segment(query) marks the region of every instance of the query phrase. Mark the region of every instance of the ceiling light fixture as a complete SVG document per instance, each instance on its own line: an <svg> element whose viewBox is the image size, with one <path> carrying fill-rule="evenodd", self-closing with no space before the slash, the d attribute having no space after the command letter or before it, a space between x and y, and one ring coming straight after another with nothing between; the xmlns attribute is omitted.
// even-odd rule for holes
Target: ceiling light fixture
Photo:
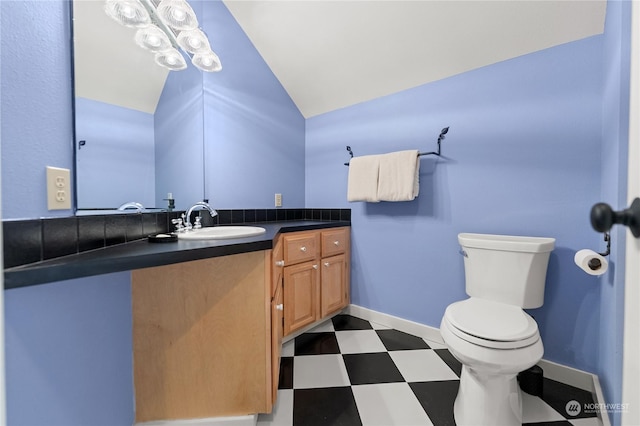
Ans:
<svg viewBox="0 0 640 426"><path fill-rule="evenodd" d="M106 0L105 11L109 16L124 26L138 29L135 35L135 41L140 47L155 53L155 63L174 71L185 69L187 64L183 56L178 49L181 48L191 60L192 64L203 71L216 72L222 69L220 59L211 49L209 41L206 35L199 26L196 14L186 0Z"/></svg>

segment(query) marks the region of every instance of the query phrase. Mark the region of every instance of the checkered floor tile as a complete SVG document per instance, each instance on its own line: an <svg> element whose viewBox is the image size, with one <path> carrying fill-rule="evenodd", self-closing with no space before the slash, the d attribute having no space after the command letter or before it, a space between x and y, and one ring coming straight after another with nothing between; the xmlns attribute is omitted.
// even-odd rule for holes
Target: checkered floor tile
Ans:
<svg viewBox="0 0 640 426"><path fill-rule="evenodd" d="M278 400L273 413L259 416L258 425L284 425L293 426L339 425L348 426L363 425L396 426L428 425L443 426L454 425L453 404L457 393L461 366L442 344L433 342L348 315L339 315L283 345ZM529 426L539 425L602 426L595 413L582 412L575 416L568 415L566 407L573 399L583 405L594 402L590 392L545 378L543 399L523 393L523 424Z"/></svg>

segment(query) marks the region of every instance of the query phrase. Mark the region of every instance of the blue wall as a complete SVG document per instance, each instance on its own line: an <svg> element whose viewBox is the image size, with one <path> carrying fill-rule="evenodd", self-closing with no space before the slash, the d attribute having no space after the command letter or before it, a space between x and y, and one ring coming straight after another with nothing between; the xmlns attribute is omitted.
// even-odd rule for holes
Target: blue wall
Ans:
<svg viewBox="0 0 640 426"><path fill-rule="evenodd" d="M130 201L140 202L146 207L163 206L163 204L155 204L154 116L151 114L84 98L77 97L75 102L76 124L76 141L85 140L86 144L77 151L76 170L77 176L83 176L77 182L78 208L113 208Z"/></svg>
<svg viewBox="0 0 640 426"><path fill-rule="evenodd" d="M474 232L555 237L557 242L550 260L544 307L532 311L540 326L546 359L589 371L597 371L597 352L592 349L599 344L599 283L578 269L572 260L576 249L600 246L601 242L588 223L589 207L600 198L600 174L602 102L602 37L597 36L541 51L307 120L306 185L307 207L351 207L353 232L352 303L438 328L447 304L465 298L463 263L458 251L457 233ZM442 147L444 158L422 157L420 195L414 202L367 204L346 202L347 167L342 164L349 158L344 145L350 145L357 156L406 149L433 150L441 127L451 126Z"/></svg>
<svg viewBox="0 0 640 426"><path fill-rule="evenodd" d="M212 49L222 58L223 70L218 73L202 73L190 65L188 70L170 74L155 115L156 127L156 197L159 204L169 191L173 193L178 208L186 209L196 201L206 197L215 208L273 208L275 192L283 194L283 207L303 207L305 202L304 185L305 124L303 116L230 13L221 1L190 1L199 18L201 25L209 37Z"/></svg>
<svg viewBox="0 0 640 426"><path fill-rule="evenodd" d="M131 328L130 273L123 273L14 290L4 292L7 419L10 425L29 425L132 424L134 409L131 358ZM49 212L46 205L45 166L49 165L73 169L71 72L69 3L62 1L43 1L4 2L0 3L2 19L0 41L2 76L1 85L2 129L2 219L68 216L71 211Z"/></svg>
<svg viewBox="0 0 640 426"><path fill-rule="evenodd" d="M247 208L274 208L274 193L282 193L283 207L305 207L304 169L305 147L305 120L286 92L222 2L214 1L206 4L201 22L210 39L213 50L221 57L223 68L221 73L204 73L205 145L205 193L215 207L240 209Z"/></svg>
<svg viewBox="0 0 640 426"><path fill-rule="evenodd" d="M132 327L130 272L98 276L94 278L67 281L4 292L6 310L5 327L7 398L7 425L133 425Z"/></svg>
<svg viewBox="0 0 640 426"><path fill-rule="evenodd" d="M2 90L1 105L2 117L2 205L3 219L66 216L71 215L71 211L47 211L45 166L52 166L73 169L72 148L72 120L70 32L69 4L62 1L41 2L36 0L23 2L0 2L2 10L2 21L0 26Z"/></svg>

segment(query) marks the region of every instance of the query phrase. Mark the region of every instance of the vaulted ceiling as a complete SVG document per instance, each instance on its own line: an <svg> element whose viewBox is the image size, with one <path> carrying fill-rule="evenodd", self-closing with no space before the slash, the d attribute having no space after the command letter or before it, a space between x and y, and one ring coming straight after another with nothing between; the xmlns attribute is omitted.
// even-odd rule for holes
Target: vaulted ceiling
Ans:
<svg viewBox="0 0 640 426"><path fill-rule="evenodd" d="M463 1L452 0L326 1L247 1L225 0L225 4L283 85L304 116L308 117L379 97L501 61L603 32L606 1L535 0L531 1L507 0L490 1L485 0Z"/></svg>
<svg viewBox="0 0 640 426"><path fill-rule="evenodd" d="M606 0L598 0L343 0L339 1L325 0L222 0L250 39L304 116L309 117L400 91L539 50L602 33L604 28ZM167 72L161 69L151 77L146 71L138 79L128 67L125 76L117 75L118 64L110 71L93 59L76 65L80 69L103 73L103 89L115 81L128 81L125 91L132 100L149 99L149 93L139 94L139 90L153 92L152 81L164 82ZM139 61L139 48L133 43L110 40L111 47L131 47L132 53L123 61ZM119 25L105 16L94 16L89 25ZM83 0L74 3L85 3L83 9L91 9L92 2L101 4L92 10L102 12L102 2ZM88 97L100 100L99 96L115 96L113 87ZM96 45L82 47L76 40L76 53L85 48L101 52ZM75 10L76 22L83 21L82 13L93 12ZM94 89L80 85L79 95ZM155 105L146 105L135 109L150 108L152 113Z"/></svg>

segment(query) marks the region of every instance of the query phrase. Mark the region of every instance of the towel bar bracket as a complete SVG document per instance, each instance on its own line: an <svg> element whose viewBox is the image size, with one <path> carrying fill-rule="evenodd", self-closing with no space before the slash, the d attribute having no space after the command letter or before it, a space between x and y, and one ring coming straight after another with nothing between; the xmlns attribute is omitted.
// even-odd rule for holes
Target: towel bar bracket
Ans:
<svg viewBox="0 0 640 426"><path fill-rule="evenodd" d="M448 133L449 127L444 127L441 131L438 137L437 142L438 147L437 151L427 152L420 152L419 151L418 156L422 156L431 155L441 156L441 143L447 133ZM354 156L353 152L350 146L346 146L346 149L349 153L351 158L355 157ZM349 162L347 162L343 164L346 166L349 166Z"/></svg>
<svg viewBox="0 0 640 426"><path fill-rule="evenodd" d="M355 157L354 156L354 155L350 146L346 146L346 149L349 153L351 158ZM345 166L348 166L349 164L349 162L344 163Z"/></svg>

